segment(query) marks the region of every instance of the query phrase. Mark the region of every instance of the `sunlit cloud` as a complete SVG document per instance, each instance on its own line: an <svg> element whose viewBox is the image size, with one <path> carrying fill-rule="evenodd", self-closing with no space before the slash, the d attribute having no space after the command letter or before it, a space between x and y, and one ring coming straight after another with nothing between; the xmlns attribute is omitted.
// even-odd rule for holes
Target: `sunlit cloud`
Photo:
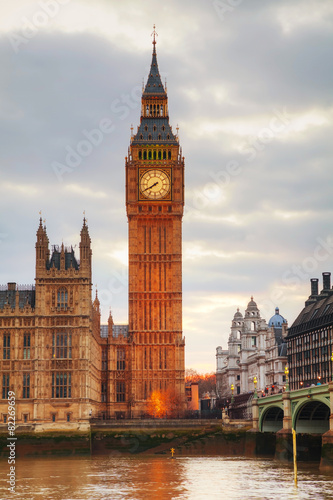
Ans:
<svg viewBox="0 0 333 500"><path fill-rule="evenodd" d="M112 244L108 239L99 238L95 238L92 242L94 256L98 259L102 261L105 259L114 261L121 264L121 265L128 266L128 248L127 241L117 240Z"/></svg>
<svg viewBox="0 0 333 500"><path fill-rule="evenodd" d="M306 131L315 127L328 126L332 121L333 114L332 110L312 110L314 111L309 111L297 116L294 116L292 120L292 130L296 132L302 132Z"/></svg>
<svg viewBox="0 0 333 500"><path fill-rule="evenodd" d="M253 253L241 250L228 253L229 252L222 252L215 250L204 249L202 246L189 243L184 245L184 260L195 260L210 257L208 258L214 257L225 260L237 260L244 257L249 258L254 257L258 257L261 253Z"/></svg>
<svg viewBox="0 0 333 500"><path fill-rule="evenodd" d="M120 262L122 265L127 266L128 266L128 249L127 247L122 250L115 250L111 252L108 253L108 256Z"/></svg>
<svg viewBox="0 0 333 500"><path fill-rule="evenodd" d="M307 219L307 220L312 216L311 212L307 211L289 211L276 210L274 213L275 217L279 219L285 219L283 220L294 219Z"/></svg>
<svg viewBox="0 0 333 500"><path fill-rule="evenodd" d="M126 101L133 87L141 87L142 77L146 78L151 59L153 23L156 24L159 68L163 78L167 75L171 123L173 130L180 124L180 139L186 166L185 189L185 214L183 220L183 322L186 341L186 364L202 370L215 369L215 346L227 344L232 318L238 306L243 313L252 293L266 320L280 305L282 314L292 324L309 293L308 272L304 280L284 282L283 276L312 257L319 235L324 239L331 233L333 171L331 167L333 123L330 44L332 35L332 1L308 1L306 10L301 0L282 0L263 6L261 2L241 3L221 21L212 3L195 0L164 2L158 10L153 0L144 2L99 0L51 0L50 4L59 6L58 12L44 23L40 5L49 0L13 0L1 3L0 48L4 65L0 81L1 183L2 216L0 221L1 281L33 282L35 269L35 240L40 208L45 216L50 242L72 244L77 255L84 209L87 217L93 252L93 279L101 293L102 322L107 321L110 305L116 321L126 322L128 314L128 253L124 158L130 141L131 123L135 131L140 119L140 102ZM94 129L103 117L112 118L116 129L78 166L66 171L60 183L51 167L53 161L65 163L66 145L78 145L83 138L81 131ZM28 35L15 54L7 36L25 31ZM313 277L331 269L331 257L314 268ZM236 170L228 171L229 162L240 166Z"/></svg>
<svg viewBox="0 0 333 500"><path fill-rule="evenodd" d="M159 29L158 21L162 15L165 26L163 32L168 44L167 48L172 50L180 44L184 33L196 29L197 22L195 18L189 18L186 11L180 12L175 17L173 8L164 9L163 14L156 14L149 24L147 17L150 12L149 7L144 8L130 1L125 0L115 5L111 2L103 0L97 0L92 3L88 0L54 0L49 11L41 6L43 2L32 2L28 0L14 0L2 7L2 15L0 19L0 32L6 33L15 32L23 33L40 31L47 32L53 32L58 31L69 34L82 33L89 33L106 39L126 51L140 50L146 51L150 33L147 33L147 28L152 30L154 20Z"/></svg>
<svg viewBox="0 0 333 500"><path fill-rule="evenodd" d="M8 182L1 182L0 187L0 193L2 190L4 196L10 192L15 194L16 196L20 196L20 200L22 200L22 196L28 198L32 198L39 194L43 194L40 186L29 184L23 184Z"/></svg>
<svg viewBox="0 0 333 500"><path fill-rule="evenodd" d="M191 220L198 220L205 221L208 223L224 223L229 224L235 226L241 226L245 224L245 220L242 220L242 218L233 214L231 215L221 215L218 213L213 213L208 211L208 208L213 209L215 204L211 203L206 207L202 209L189 208L185 215L186 219L190 221Z"/></svg>
<svg viewBox="0 0 333 500"><path fill-rule="evenodd" d="M107 194L103 191L94 191L93 189L76 184L68 184L65 186L65 190L73 194L84 197L97 198L106 198Z"/></svg>
<svg viewBox="0 0 333 500"><path fill-rule="evenodd" d="M311 27L316 25L325 24L329 20L333 13L333 8L331 0L324 0L320 2L314 0L307 2L306 9L301 1L295 5L291 4L287 5L278 6L277 11L277 19L281 26L284 34L291 35L300 28Z"/></svg>

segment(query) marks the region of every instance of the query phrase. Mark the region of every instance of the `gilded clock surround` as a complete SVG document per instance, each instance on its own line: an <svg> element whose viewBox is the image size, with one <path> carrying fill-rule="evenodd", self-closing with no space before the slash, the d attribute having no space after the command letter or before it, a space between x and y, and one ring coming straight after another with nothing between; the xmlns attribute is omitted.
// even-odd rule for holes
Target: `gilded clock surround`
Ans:
<svg viewBox="0 0 333 500"><path fill-rule="evenodd" d="M162 200L167 201L171 200L171 186L172 182L171 177L171 169L162 169L158 167L153 167L146 169L139 169L139 200L161 201Z"/></svg>

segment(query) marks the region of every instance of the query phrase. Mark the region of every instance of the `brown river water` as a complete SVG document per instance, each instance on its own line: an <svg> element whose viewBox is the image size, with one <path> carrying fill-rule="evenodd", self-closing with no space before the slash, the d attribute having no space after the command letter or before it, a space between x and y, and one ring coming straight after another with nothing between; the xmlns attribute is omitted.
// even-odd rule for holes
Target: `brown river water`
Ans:
<svg viewBox="0 0 333 500"><path fill-rule="evenodd" d="M286 465L270 460L208 456L200 457L171 457L166 455L156 456L135 456L67 458L38 458L17 460L15 466L15 492L8 491L7 476L10 468L6 460L0 460L0 500L14 499L29 500L111 500L125 499L136 500L192 499L197 500L202 499L245 500L249 499L264 500L290 500L309 499L320 500L333 499L333 473L319 473L318 464L299 464L297 489L294 484L292 465Z"/></svg>

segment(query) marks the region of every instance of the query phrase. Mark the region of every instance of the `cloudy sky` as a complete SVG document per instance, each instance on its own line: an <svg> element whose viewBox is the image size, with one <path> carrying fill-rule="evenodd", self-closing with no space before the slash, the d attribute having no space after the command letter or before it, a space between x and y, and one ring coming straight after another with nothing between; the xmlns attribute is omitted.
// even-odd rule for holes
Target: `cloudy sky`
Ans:
<svg viewBox="0 0 333 500"><path fill-rule="evenodd" d="M130 0L13 0L1 3L0 12L0 163L1 173L0 196L0 284L12 281L22 284L34 282L35 241L40 209L45 220L50 244L78 245L84 210L87 216L93 251L93 282L98 288L105 322L111 305L115 323L127 323L127 226L124 185L124 161L129 143L131 126L139 125L141 88L151 64L151 30L156 23L158 64L163 80L167 80L170 120L174 130L177 125L186 163L186 208L183 223L183 324L186 341L186 365L203 372L215 369L215 346L226 348L232 318L238 306L243 313L252 294L264 318L269 319L277 305L291 326L309 294L309 278L321 276L322 271L333 271L332 183L333 117L333 2L329 0L226 0L138 1Z"/></svg>

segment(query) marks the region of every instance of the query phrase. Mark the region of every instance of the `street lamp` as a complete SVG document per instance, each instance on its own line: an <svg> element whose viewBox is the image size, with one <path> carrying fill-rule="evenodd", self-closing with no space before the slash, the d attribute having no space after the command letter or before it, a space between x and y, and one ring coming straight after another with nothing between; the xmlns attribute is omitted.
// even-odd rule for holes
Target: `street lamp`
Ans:
<svg viewBox="0 0 333 500"><path fill-rule="evenodd" d="M255 375L253 380L254 384L254 397L258 397L257 392L257 378Z"/></svg>
<svg viewBox="0 0 333 500"><path fill-rule="evenodd" d="M235 402L234 401L234 384L231 384L231 393L232 391L231 403Z"/></svg>
<svg viewBox="0 0 333 500"><path fill-rule="evenodd" d="M289 370L287 364L285 367L284 373L285 371L286 383L286 390L289 391L289 379L288 374L289 376Z"/></svg>

